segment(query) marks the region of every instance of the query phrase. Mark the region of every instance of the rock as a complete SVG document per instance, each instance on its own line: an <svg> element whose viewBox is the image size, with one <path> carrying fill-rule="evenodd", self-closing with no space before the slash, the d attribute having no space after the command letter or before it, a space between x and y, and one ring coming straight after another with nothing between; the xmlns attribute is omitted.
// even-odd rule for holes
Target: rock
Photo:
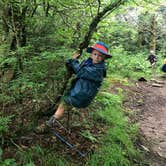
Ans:
<svg viewBox="0 0 166 166"><path fill-rule="evenodd" d="M148 152L150 152L150 150L146 147L144 145L140 145L143 149L144 150Z"/></svg>
<svg viewBox="0 0 166 166"><path fill-rule="evenodd" d="M165 82L160 80L152 79L151 78L151 82L153 82L159 84L165 84Z"/></svg>
<svg viewBox="0 0 166 166"><path fill-rule="evenodd" d="M143 77L141 77L137 80L139 81L143 81L147 82L147 80Z"/></svg>
<svg viewBox="0 0 166 166"><path fill-rule="evenodd" d="M152 86L155 87L163 87L163 85L155 83L153 83Z"/></svg>
<svg viewBox="0 0 166 166"><path fill-rule="evenodd" d="M155 82L159 84L164 84L164 81L156 80Z"/></svg>

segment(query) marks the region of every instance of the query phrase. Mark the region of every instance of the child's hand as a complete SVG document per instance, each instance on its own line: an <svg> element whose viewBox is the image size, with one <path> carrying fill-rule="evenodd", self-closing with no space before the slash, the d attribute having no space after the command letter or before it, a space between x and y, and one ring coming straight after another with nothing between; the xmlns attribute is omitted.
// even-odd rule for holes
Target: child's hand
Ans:
<svg viewBox="0 0 166 166"><path fill-rule="evenodd" d="M80 57L80 53L78 51L73 54L73 59L78 59Z"/></svg>

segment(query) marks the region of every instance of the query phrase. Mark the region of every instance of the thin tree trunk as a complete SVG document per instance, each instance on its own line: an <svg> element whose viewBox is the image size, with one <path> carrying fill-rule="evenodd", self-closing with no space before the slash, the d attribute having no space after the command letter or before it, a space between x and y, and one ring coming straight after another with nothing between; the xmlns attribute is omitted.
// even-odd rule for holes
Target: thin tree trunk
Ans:
<svg viewBox="0 0 166 166"><path fill-rule="evenodd" d="M149 45L149 49L155 51L156 49L156 43L157 29L157 23L155 13L152 17L152 19L150 29L151 33Z"/></svg>
<svg viewBox="0 0 166 166"><path fill-rule="evenodd" d="M138 36L137 43L138 48L141 48L142 47L143 37L143 32L139 31L141 32L138 32Z"/></svg>

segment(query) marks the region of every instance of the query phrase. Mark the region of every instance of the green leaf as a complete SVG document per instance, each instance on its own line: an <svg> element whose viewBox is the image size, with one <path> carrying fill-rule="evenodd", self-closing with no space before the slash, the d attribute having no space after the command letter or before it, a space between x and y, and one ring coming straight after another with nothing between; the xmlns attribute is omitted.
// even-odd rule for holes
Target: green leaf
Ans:
<svg viewBox="0 0 166 166"><path fill-rule="evenodd" d="M89 130L87 130L83 132L82 131L81 135L86 138L93 142L94 144L94 142L98 142L98 140L91 134Z"/></svg>

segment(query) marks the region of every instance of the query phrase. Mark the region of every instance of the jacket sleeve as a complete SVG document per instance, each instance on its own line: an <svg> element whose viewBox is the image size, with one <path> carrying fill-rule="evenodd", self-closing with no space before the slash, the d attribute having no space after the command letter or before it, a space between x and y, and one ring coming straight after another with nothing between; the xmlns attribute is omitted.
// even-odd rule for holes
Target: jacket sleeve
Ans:
<svg viewBox="0 0 166 166"><path fill-rule="evenodd" d="M76 59L70 59L66 62L70 64L73 69L75 74L80 70L80 65L78 60Z"/></svg>
<svg viewBox="0 0 166 166"><path fill-rule="evenodd" d="M80 78L81 78L97 82L101 82L103 79L104 74L104 70L101 68L97 68L93 66L94 67L90 66L91 67L87 66L83 66L85 67L81 68L79 72L77 73L77 77Z"/></svg>

